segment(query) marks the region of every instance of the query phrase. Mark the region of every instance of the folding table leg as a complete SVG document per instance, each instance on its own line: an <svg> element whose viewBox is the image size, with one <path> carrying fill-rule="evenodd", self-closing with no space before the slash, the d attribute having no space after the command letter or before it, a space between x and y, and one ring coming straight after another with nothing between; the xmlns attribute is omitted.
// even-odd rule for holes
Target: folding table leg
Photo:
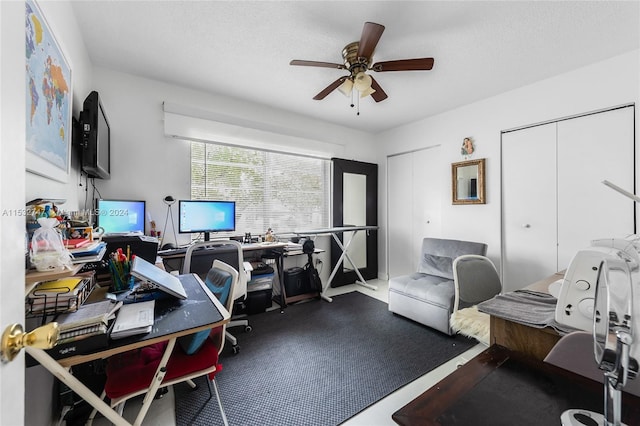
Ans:
<svg viewBox="0 0 640 426"><path fill-rule="evenodd" d="M44 350L28 346L23 349L28 353L50 372L75 392L82 398L99 411L109 420L115 425L131 425L127 421L82 383L67 370L59 364L48 354Z"/></svg>
<svg viewBox="0 0 640 426"><path fill-rule="evenodd" d="M168 343L155 374L145 395L142 406L134 423L134 425L141 425L144 418L153 401L157 391L161 384L166 373L166 366L175 346L176 338L171 338Z"/></svg>

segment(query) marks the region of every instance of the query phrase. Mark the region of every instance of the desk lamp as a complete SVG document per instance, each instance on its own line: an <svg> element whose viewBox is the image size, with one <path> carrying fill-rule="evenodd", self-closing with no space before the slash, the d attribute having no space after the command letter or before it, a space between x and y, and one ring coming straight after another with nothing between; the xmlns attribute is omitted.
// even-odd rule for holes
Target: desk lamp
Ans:
<svg viewBox="0 0 640 426"><path fill-rule="evenodd" d="M171 206L177 201L170 195L167 195L163 200L167 207L167 213L165 219L165 223L164 228L162 234L161 234L164 239L166 235L165 231L168 223L169 217L171 218L172 227L173 231L175 245L177 248L177 237L175 229L174 219L173 218ZM163 243L163 248L168 245ZM165 248L171 248L170 247Z"/></svg>
<svg viewBox="0 0 640 426"><path fill-rule="evenodd" d="M616 259L606 259L601 262L597 280L594 307L593 329L595 361L604 373L604 415L586 410L576 409L567 410L561 415L562 426L592 425L596 426L625 425L621 421L621 406L622 398L621 391L628 379L634 379L638 372L638 362L631 355L634 342L633 335L633 286L632 273L637 273L639 265L633 257Z"/></svg>

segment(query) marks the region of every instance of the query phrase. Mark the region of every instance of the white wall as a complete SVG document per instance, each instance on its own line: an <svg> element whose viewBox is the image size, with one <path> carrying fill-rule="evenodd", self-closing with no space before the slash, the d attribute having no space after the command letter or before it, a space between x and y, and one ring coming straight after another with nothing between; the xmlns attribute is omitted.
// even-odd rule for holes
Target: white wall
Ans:
<svg viewBox="0 0 640 426"><path fill-rule="evenodd" d="M168 194L177 199L190 197L190 142L164 136L163 105L165 101L228 117L230 123L236 119L245 123L255 122L257 129L266 119L273 128L280 128L283 134L295 134L304 136L308 140L316 140L344 146L344 158L373 162L377 161L372 146L371 135L255 104L248 103L102 68L95 68L93 89L99 92L110 122L112 142L112 176L110 180L95 180L99 193L105 198L143 199L147 201L147 209L160 230L164 229L167 207L162 201ZM186 243L190 237L186 235L178 235L179 244ZM173 205L174 220L178 214Z"/></svg>
<svg viewBox="0 0 640 426"><path fill-rule="evenodd" d="M486 242L488 246L488 256L499 266L501 246L500 149L500 131L508 129L627 103L638 103L640 99L639 67L640 51L636 50L610 59L435 116L388 131L377 136L380 171L380 222L383 229L380 234L379 247L381 269L388 264L386 227L387 217L386 192L386 159L388 155L405 152L438 144L442 145L443 162L440 167L440 173L448 178L442 180L442 237ZM468 136L472 137L476 145L476 151L471 159L486 158L487 205L451 205L451 193L450 164L462 160L460 149L463 139ZM636 123L640 115L636 107Z"/></svg>

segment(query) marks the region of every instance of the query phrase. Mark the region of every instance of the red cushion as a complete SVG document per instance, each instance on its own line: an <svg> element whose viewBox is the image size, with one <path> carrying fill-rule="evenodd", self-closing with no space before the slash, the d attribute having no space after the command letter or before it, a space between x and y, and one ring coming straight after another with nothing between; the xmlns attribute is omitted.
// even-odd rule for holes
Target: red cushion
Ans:
<svg viewBox="0 0 640 426"><path fill-rule="evenodd" d="M135 350L129 351L109 358L107 365L107 378L105 386L106 395L112 400L148 387L156 371L168 342L163 342ZM218 347L214 342L219 340L210 338L206 340L202 347L194 355L186 355L180 347L176 345L167 365L166 373L163 382L167 381L196 372L217 364L218 360ZM219 330L212 330L212 334L218 334Z"/></svg>

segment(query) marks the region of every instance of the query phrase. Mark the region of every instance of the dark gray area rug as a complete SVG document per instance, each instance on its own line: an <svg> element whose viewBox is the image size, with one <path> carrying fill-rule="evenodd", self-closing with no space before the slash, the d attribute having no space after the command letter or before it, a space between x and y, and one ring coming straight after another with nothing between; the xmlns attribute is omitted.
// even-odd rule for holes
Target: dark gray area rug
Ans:
<svg viewBox="0 0 640 426"><path fill-rule="evenodd" d="M230 329L238 339L241 349L235 356L228 345L220 357L224 369L215 376L230 426L337 425L389 394L472 347L476 342L460 336L451 337L389 312L387 304L356 292L334 297L332 303L316 300L287 307L282 315L279 310L253 315L248 319L254 330L245 334L240 327ZM198 378L198 389L192 390L184 383L175 386L177 425L216 425L222 423L215 397L208 401L209 392L204 378Z"/></svg>

